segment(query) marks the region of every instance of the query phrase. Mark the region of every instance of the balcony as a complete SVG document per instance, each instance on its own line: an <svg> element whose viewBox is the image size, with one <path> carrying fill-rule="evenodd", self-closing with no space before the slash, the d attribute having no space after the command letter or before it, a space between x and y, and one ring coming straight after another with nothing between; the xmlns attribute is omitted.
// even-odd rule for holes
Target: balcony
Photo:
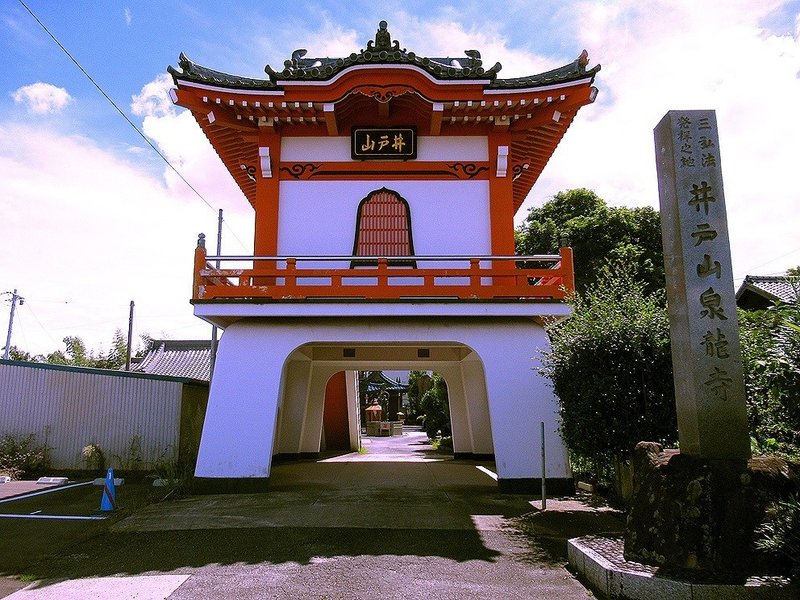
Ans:
<svg viewBox="0 0 800 600"><path fill-rule="evenodd" d="M571 247L562 247L557 255L507 256L412 256L386 257L340 256L207 256L204 237L202 233L195 252L193 302L224 301L252 301L313 300L323 301L462 300L502 301L506 300L561 301L575 290Z"/></svg>

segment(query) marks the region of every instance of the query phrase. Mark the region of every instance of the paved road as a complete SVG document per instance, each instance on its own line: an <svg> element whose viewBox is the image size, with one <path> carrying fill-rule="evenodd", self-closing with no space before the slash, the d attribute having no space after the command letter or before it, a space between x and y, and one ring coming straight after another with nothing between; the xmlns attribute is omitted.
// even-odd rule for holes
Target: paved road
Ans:
<svg viewBox="0 0 800 600"><path fill-rule="evenodd" d="M591 594L566 570L565 538L620 526L617 516L574 501L549 501L547 513L537 512L530 497L500 494L491 475L491 464L446 460L430 451L419 436L401 438L364 439L369 452L316 462L296 462L275 465L268 494L194 497L147 507L114 525L109 532L70 549L61 556L25 570L43 582L9 596L12 600L79 597L150 598L385 598L547 598L551 600L587 597Z"/></svg>

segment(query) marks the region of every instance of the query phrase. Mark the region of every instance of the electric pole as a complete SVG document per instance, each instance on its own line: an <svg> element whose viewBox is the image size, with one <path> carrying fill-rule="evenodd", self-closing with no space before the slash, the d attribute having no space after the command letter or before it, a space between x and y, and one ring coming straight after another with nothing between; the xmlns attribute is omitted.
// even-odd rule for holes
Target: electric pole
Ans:
<svg viewBox="0 0 800 600"><path fill-rule="evenodd" d="M9 358L11 340L15 310L18 301L21 307L24 303L24 298L18 295L16 288L11 292L6 292L2 295L11 295L11 305L8 328L3 359L8 360Z"/></svg>
<svg viewBox="0 0 800 600"><path fill-rule="evenodd" d="M133 325L134 313L134 302L132 299L130 302L129 320L127 341L126 356L125 370L130 371L131 362L132 344Z"/></svg>
<svg viewBox="0 0 800 600"><path fill-rule="evenodd" d="M212 328L211 353L210 358L210 368L209 379L213 378L213 373L215 365L216 359L218 340L218 329L215 324ZM223 220L223 210L219 208L218 217L217 242L216 251L217 256L221 255L222 232ZM221 264L219 260L216 260L215 264L217 269L219 269Z"/></svg>

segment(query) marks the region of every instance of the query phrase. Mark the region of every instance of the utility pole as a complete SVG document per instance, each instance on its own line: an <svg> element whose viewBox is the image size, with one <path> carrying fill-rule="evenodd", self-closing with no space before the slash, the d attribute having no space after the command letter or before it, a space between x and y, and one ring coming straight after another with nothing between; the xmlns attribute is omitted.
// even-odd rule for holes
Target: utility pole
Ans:
<svg viewBox="0 0 800 600"><path fill-rule="evenodd" d="M24 298L18 295L16 288L11 292L6 292L2 295L11 295L11 305L8 328L3 359L8 360L9 358L12 332L16 306L18 301L21 307L24 303Z"/></svg>
<svg viewBox="0 0 800 600"><path fill-rule="evenodd" d="M214 325L212 328L211 353L210 360L210 371L209 375L210 379L213 378L213 374L216 360L218 333L218 328ZM219 208L218 217L217 244L216 249L216 255L221 256L222 229L223 223L223 210ZM220 262L218 259L215 264L216 268L220 269Z"/></svg>
<svg viewBox="0 0 800 600"><path fill-rule="evenodd" d="M134 302L132 299L130 302L129 320L127 342L126 361L125 370L130 371L131 360L132 344L133 325L134 311Z"/></svg>

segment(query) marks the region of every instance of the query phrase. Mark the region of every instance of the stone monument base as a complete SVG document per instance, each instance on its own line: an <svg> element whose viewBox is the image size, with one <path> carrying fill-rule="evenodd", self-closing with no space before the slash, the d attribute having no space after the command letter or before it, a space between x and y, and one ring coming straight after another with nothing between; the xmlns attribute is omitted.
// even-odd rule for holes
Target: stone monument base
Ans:
<svg viewBox="0 0 800 600"><path fill-rule="evenodd" d="M666 568L701 570L720 573L751 573L755 570L779 569L780 565L768 564L768 559L753 548L754 531L763 522L767 508L776 501L784 499L800 490L800 465L775 457L754 457L748 461L706 459L682 454L677 450L664 450L655 442L639 442L634 453L634 491L628 516L624 540L624 559Z"/></svg>

